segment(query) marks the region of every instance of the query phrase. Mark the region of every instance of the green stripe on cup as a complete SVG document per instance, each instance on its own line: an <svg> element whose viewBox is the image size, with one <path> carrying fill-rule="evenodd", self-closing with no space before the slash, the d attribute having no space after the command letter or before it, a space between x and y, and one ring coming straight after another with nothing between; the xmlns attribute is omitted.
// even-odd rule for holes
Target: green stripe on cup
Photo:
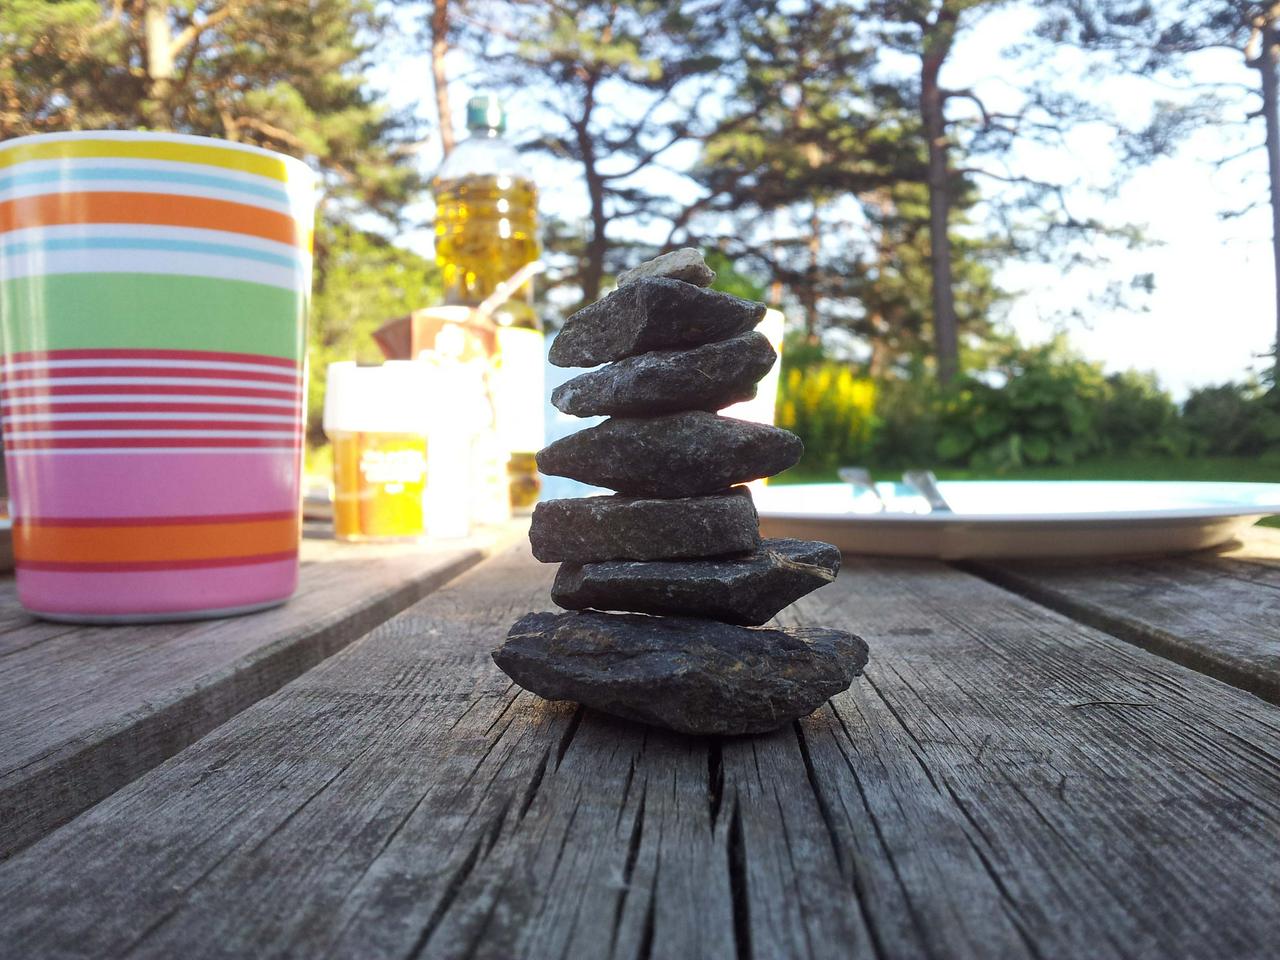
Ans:
<svg viewBox="0 0 1280 960"><path fill-rule="evenodd" d="M100 348L177 349L251 353L301 361L306 302L300 293L252 282L181 275L88 273L27 277L0 282L0 317L5 318L4 341L6 353L67 349ZM20 317L44 317L42 324L14 323ZM37 327L42 335L38 341L33 332Z"/></svg>

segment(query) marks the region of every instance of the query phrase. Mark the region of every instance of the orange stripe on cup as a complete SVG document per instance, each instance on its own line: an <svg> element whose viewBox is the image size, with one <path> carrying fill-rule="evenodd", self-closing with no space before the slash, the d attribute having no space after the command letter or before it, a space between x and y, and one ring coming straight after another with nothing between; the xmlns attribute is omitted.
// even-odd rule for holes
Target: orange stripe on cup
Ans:
<svg viewBox="0 0 1280 960"><path fill-rule="evenodd" d="M278 554L296 550L300 535L298 517L292 516L285 519L227 522L168 523L157 526L144 523L106 526L61 526L47 519L35 525L15 520L13 531L15 557L19 562L44 563L126 563L203 560L225 557L246 557L259 554Z"/></svg>
<svg viewBox="0 0 1280 960"><path fill-rule="evenodd" d="M310 244L310 225L300 224L286 214L243 203L192 196L148 193L90 191L74 193L51 193L0 202L0 232L33 227L72 224L136 224L185 227L235 232L305 248Z"/></svg>

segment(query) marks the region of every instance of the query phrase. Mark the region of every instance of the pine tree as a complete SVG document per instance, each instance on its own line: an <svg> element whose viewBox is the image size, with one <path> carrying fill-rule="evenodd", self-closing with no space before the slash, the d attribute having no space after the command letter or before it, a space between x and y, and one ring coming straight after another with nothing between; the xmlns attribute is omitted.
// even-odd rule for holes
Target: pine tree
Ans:
<svg viewBox="0 0 1280 960"><path fill-rule="evenodd" d="M761 4L742 35L744 73L721 133L708 140L695 175L707 192L677 224L669 244L683 237L723 248L774 281L801 312L810 341L824 328L847 328L870 347L869 370L877 376L919 367L933 350L926 149L916 104L898 85L882 83L876 75L877 52L865 24L842 3L805 5ZM962 332L981 335L988 329L991 305L999 298L988 262L998 246L989 240L963 240L952 251L957 324ZM960 179L949 215L952 224L961 222L977 198L972 184Z"/></svg>
<svg viewBox="0 0 1280 960"><path fill-rule="evenodd" d="M0 139L31 133L89 129L154 129L210 136L259 145L308 160L325 172L327 195L335 205L354 200L395 218L417 184L402 152L411 130L386 112L366 86L363 74L382 26L371 0L172 0L119 0L109 1L6 0L0 7Z"/></svg>
<svg viewBox="0 0 1280 960"><path fill-rule="evenodd" d="M643 175L660 164L676 144L705 137L712 123L705 108L732 61L738 0L475 0L459 29L470 50L484 62L487 80L507 89L535 95L541 107L559 122L524 146L576 164L581 172L589 207L586 234L575 269L567 279L579 289L582 302L597 300L606 276L618 269L627 253L609 227L619 220L678 216L678 208L665 192L655 192Z"/></svg>
<svg viewBox="0 0 1280 960"><path fill-rule="evenodd" d="M1041 38L1053 43L1068 43L1112 57L1116 69L1169 80L1194 95L1177 102L1166 97L1149 127L1129 144L1140 161L1169 151L1187 134L1206 125L1228 126L1244 122L1253 128L1252 143L1246 150L1226 149L1217 166L1253 162L1259 170L1265 154L1268 189L1244 210L1223 211L1224 217L1237 216L1256 206L1270 206L1272 221L1272 275L1275 309L1274 371L1280 374L1280 4L1255 0L1193 0L1164 6L1143 0L1071 0L1067 3L1047 4L1048 13L1039 31ZM1194 57L1207 51L1224 48L1238 52L1245 66L1256 73L1256 108L1242 116L1226 110L1220 90L1185 83L1185 71Z"/></svg>

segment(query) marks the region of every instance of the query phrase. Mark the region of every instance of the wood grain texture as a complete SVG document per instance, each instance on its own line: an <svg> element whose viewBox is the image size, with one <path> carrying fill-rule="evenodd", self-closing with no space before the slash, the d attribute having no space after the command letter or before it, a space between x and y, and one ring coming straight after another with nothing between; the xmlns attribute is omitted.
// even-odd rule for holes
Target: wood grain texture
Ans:
<svg viewBox="0 0 1280 960"><path fill-rule="evenodd" d="M1076 619L1280 705L1280 531L1256 527L1243 538L1219 551L1178 556L1110 561L1032 561L972 563L964 568Z"/></svg>
<svg viewBox="0 0 1280 960"><path fill-rule="evenodd" d="M1270 957L1280 929L1280 709L941 564L850 559L838 582L784 612L784 621L856 626L873 647L866 678L812 716L766 737L717 740L676 736L538 699L512 687L488 656L517 615L544 607L552 573L517 548L481 565L222 726L0 868L0 954L65 957L641 958Z"/></svg>
<svg viewBox="0 0 1280 960"><path fill-rule="evenodd" d="M79 627L36 620L18 607L11 580L0 587L0 859L8 856L191 743L229 717L272 692L482 558L485 544L479 541L432 548L400 545L345 545L305 539L299 591L287 605L258 614L222 620L137 626Z"/></svg>

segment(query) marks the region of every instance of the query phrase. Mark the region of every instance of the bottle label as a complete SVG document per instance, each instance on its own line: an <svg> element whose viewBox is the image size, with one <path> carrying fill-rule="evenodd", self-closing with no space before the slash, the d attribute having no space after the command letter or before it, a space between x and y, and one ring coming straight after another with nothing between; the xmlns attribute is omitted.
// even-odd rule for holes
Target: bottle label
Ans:
<svg viewBox="0 0 1280 960"><path fill-rule="evenodd" d="M428 451L425 438L398 434L352 433L336 435L333 440L334 472L334 512L335 534L340 539L409 539L419 537L424 533L423 501Z"/></svg>

